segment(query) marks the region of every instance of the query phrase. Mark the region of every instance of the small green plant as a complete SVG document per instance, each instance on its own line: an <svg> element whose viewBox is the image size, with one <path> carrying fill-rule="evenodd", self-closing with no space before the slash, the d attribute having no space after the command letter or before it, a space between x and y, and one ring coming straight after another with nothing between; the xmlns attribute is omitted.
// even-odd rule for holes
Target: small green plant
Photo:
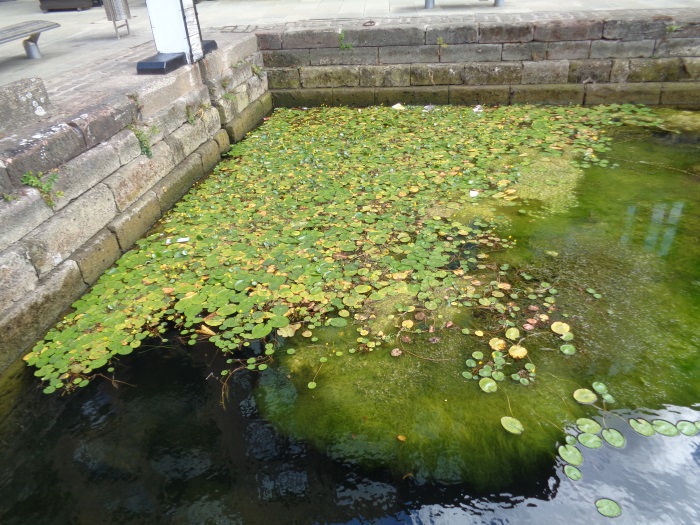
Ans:
<svg viewBox="0 0 700 525"><path fill-rule="evenodd" d="M55 203L53 198L59 198L63 196L63 192L60 191L56 192L53 191L55 185L58 180L58 174L54 172L50 174L45 175L39 172L36 175L32 170L22 175L21 180L22 184L32 187L38 190L42 197L49 206L53 207ZM4 194L4 197L7 201L7 197Z"/></svg>
<svg viewBox="0 0 700 525"><path fill-rule="evenodd" d="M221 85L223 89L227 89L230 83L230 80L226 78L225 78L221 80Z"/></svg>
<svg viewBox="0 0 700 525"><path fill-rule="evenodd" d="M254 74L259 77L261 77L262 73L262 68L256 64L251 64L251 69L253 73Z"/></svg>
<svg viewBox="0 0 700 525"><path fill-rule="evenodd" d="M134 125L130 125L128 128L133 132L137 139L140 145L141 153L145 155L149 158L151 158L153 154L150 144L150 138L154 135L158 134L159 130L156 126L152 126L146 131Z"/></svg>
<svg viewBox="0 0 700 525"><path fill-rule="evenodd" d="M8 202L12 202L12 201L16 200L16 197L14 195L7 193L3 193L3 199Z"/></svg>
<svg viewBox="0 0 700 525"><path fill-rule="evenodd" d="M449 46L445 43L443 38L442 37L438 37L436 42L438 47L438 59L441 60L441 54L443 49Z"/></svg>
<svg viewBox="0 0 700 525"><path fill-rule="evenodd" d="M231 93L225 93L222 97L230 101L234 101L236 98L235 94Z"/></svg>
<svg viewBox="0 0 700 525"><path fill-rule="evenodd" d="M666 32L671 33L679 31L683 27L680 25L675 24L671 24L667 26L666 27Z"/></svg>
<svg viewBox="0 0 700 525"><path fill-rule="evenodd" d="M345 34L342 30L339 34L338 38L340 49L352 49L352 44L348 43L345 42Z"/></svg>

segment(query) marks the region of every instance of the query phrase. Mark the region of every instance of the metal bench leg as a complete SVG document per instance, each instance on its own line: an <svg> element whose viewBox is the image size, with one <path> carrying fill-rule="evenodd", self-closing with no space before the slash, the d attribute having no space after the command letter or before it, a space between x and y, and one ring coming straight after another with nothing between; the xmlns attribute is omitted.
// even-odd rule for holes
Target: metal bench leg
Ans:
<svg viewBox="0 0 700 525"><path fill-rule="evenodd" d="M435 6L435 0L425 0L425 9L433 9Z"/></svg>
<svg viewBox="0 0 700 525"><path fill-rule="evenodd" d="M41 33L35 33L31 35L27 39L23 41L23 46L25 50L26 54L29 59L37 59L42 58L38 45L38 39Z"/></svg>
<svg viewBox="0 0 700 525"><path fill-rule="evenodd" d="M505 0L494 0L494 7L503 7L505 2Z"/></svg>

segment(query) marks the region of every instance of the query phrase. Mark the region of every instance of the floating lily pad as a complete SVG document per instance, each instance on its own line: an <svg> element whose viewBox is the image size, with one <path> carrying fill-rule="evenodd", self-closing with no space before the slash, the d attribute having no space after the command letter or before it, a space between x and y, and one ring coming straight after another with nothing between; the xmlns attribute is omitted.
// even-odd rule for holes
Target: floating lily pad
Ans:
<svg viewBox="0 0 700 525"><path fill-rule="evenodd" d="M570 327L567 323L559 322L554 322L551 326L551 330L555 333L561 335L570 331Z"/></svg>
<svg viewBox="0 0 700 525"><path fill-rule="evenodd" d="M514 327L512 327L507 330L506 329L505 336L506 338L512 340L516 340L520 337L520 333L518 329Z"/></svg>
<svg viewBox="0 0 700 525"><path fill-rule="evenodd" d="M638 433L644 436L650 437L656 433L654 426L648 421L641 418L636 419L630 419L629 422L630 426Z"/></svg>
<svg viewBox="0 0 700 525"><path fill-rule="evenodd" d="M317 385L315 382L311 381L312 382L309 382L307 386L308 386L309 389L315 389Z"/></svg>
<svg viewBox="0 0 700 525"><path fill-rule="evenodd" d="M506 348L507 344L505 340L498 338L492 338L489 342L489 346L494 350L498 351L503 350Z"/></svg>
<svg viewBox="0 0 700 525"><path fill-rule="evenodd" d="M564 471L565 475L573 481L578 481L582 479L582 474L580 470L576 467L571 465L564 465Z"/></svg>
<svg viewBox="0 0 700 525"><path fill-rule="evenodd" d="M576 422L577 427L581 432L593 434L597 434L602 428L600 424L596 421L592 419L586 418L579 418Z"/></svg>
<svg viewBox="0 0 700 525"><path fill-rule="evenodd" d="M588 448L595 449L602 447L602 439L598 435L589 433L581 433L578 437L578 441L584 446Z"/></svg>
<svg viewBox="0 0 700 525"><path fill-rule="evenodd" d="M574 339L574 334L570 332L564 332L566 333L562 334L560 338L564 341L570 341Z"/></svg>
<svg viewBox="0 0 700 525"><path fill-rule="evenodd" d="M567 444L576 446L575 445L578 443L577 438L571 435L567 435L565 439Z"/></svg>
<svg viewBox="0 0 700 525"><path fill-rule="evenodd" d="M498 388L497 384L492 378L488 377L484 377L479 381L479 385L482 390L487 393L491 393L495 392Z"/></svg>
<svg viewBox="0 0 700 525"><path fill-rule="evenodd" d="M622 512L622 510L619 504L612 500L604 498L600 498L595 503L599 513L604 516L612 518L620 516Z"/></svg>
<svg viewBox="0 0 700 525"><path fill-rule="evenodd" d="M622 433L615 429L604 429L602 432L602 436L605 441L612 446L616 448L624 448L626 441Z"/></svg>
<svg viewBox="0 0 700 525"><path fill-rule="evenodd" d="M505 374L502 373L504 372L497 371L493 371L491 375L492 378L497 381L503 381L505 378Z"/></svg>
<svg viewBox="0 0 700 525"><path fill-rule="evenodd" d="M525 429L521 422L515 418L507 416L501 417L501 423L504 428L509 432L515 434L521 434Z"/></svg>
<svg viewBox="0 0 700 525"><path fill-rule="evenodd" d="M687 436L693 436L697 435L699 431L695 424L689 421L679 421L676 425L681 433Z"/></svg>
<svg viewBox="0 0 700 525"><path fill-rule="evenodd" d="M576 353L576 349L575 349L574 345L569 344L565 344L560 346L560 350L563 354L568 355L572 355Z"/></svg>
<svg viewBox="0 0 700 525"><path fill-rule="evenodd" d="M576 390L573 394L574 399L578 402L582 404L591 404L597 402L597 396L589 389L582 388Z"/></svg>
<svg viewBox="0 0 700 525"><path fill-rule="evenodd" d="M347 319L340 317L335 317L337 318L332 318L328 320L327 324L331 326L338 327L344 327L348 325L348 323Z"/></svg>
<svg viewBox="0 0 700 525"><path fill-rule="evenodd" d="M512 345L508 351L509 355L515 359L520 359L524 358L527 354L528 353L526 348L522 346L518 345Z"/></svg>
<svg viewBox="0 0 700 525"><path fill-rule="evenodd" d="M655 430L660 434L665 436L672 437L679 435L680 431L676 426L669 422L661 419L656 419L651 422Z"/></svg>
<svg viewBox="0 0 700 525"><path fill-rule="evenodd" d="M571 465L576 466L580 466L583 461L583 457L581 453L578 448L572 445L567 444L559 447L558 450L560 457L565 461Z"/></svg>
<svg viewBox="0 0 700 525"><path fill-rule="evenodd" d="M601 396L604 401L609 404L613 404L616 402L614 397L608 393L606 393Z"/></svg>
<svg viewBox="0 0 700 525"><path fill-rule="evenodd" d="M597 393L602 394L608 393L608 391L607 387L604 383L600 382L594 382L592 385L593 388Z"/></svg>

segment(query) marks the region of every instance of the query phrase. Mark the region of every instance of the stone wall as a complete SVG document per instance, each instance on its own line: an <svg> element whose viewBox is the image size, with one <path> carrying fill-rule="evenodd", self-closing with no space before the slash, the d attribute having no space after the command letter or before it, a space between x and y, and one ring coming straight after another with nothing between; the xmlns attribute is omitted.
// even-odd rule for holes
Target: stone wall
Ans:
<svg viewBox="0 0 700 525"><path fill-rule="evenodd" d="M537 15L502 15L484 19L419 23L378 22L371 26L349 22L323 28L292 27L260 29L256 32L268 75L275 106L406 104L497 104L520 103L581 104L621 103L625 102L700 108L700 9L666 10L664 16L643 10L641 14L626 12L587 13L560 19Z"/></svg>
<svg viewBox="0 0 700 525"><path fill-rule="evenodd" d="M232 141L238 141L273 108L254 35L229 35L217 39L220 48L195 65L183 67L165 76L136 76L134 62L73 99L44 101L51 114L38 120L28 105L22 121L0 136L0 321L0 372L49 328L66 308L187 192L191 185L213 169ZM35 92L47 97L40 82L35 79L8 86L3 93L16 110L18 93ZM56 175L50 192L41 192L22 181L28 172Z"/></svg>

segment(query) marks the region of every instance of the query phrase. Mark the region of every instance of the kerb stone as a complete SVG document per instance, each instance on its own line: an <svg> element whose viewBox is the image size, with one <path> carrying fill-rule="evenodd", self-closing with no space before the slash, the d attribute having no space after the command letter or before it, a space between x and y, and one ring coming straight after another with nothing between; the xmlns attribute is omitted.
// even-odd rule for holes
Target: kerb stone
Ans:
<svg viewBox="0 0 700 525"><path fill-rule="evenodd" d="M465 63L472 62L491 62L500 61L502 57L502 46L499 44L460 44L458 45L452 45L438 48L439 59L441 63L461 62Z"/></svg>
<svg viewBox="0 0 700 525"><path fill-rule="evenodd" d="M534 33L534 40L550 42L554 41L579 40L593 40L602 38L603 30L603 24L602 20L582 20L573 19L569 20L548 20L544 22L539 22L535 24Z"/></svg>
<svg viewBox="0 0 700 525"><path fill-rule="evenodd" d="M501 45L503 46L501 58L504 61L512 61L523 60L536 61L546 59L547 44L543 42L529 42L516 44L508 43Z"/></svg>
<svg viewBox="0 0 700 525"><path fill-rule="evenodd" d="M658 105L661 97L661 83L646 83L644 84L587 84L585 87L585 97L584 104L588 105L605 104L615 104L630 103L639 104Z"/></svg>
<svg viewBox="0 0 700 525"><path fill-rule="evenodd" d="M584 97L584 86L579 84L556 84L552 85L542 84L536 85L526 85L512 86L511 91L511 103L518 104L536 104L559 105L579 105L583 103Z"/></svg>
<svg viewBox="0 0 700 525"><path fill-rule="evenodd" d="M504 105L509 103L510 91L509 86L450 86L449 91L449 103L452 105L466 105L470 106L481 105Z"/></svg>
<svg viewBox="0 0 700 525"><path fill-rule="evenodd" d="M205 174L202 164L201 157L196 153L189 156L153 187L153 192L158 199L161 215L170 209L188 192L192 185L200 179Z"/></svg>
<svg viewBox="0 0 700 525"><path fill-rule="evenodd" d="M662 85L660 104L665 105L688 109L700 109L700 83L666 83Z"/></svg>
<svg viewBox="0 0 700 525"><path fill-rule="evenodd" d="M16 246L0 253L0 312L6 310L16 301L20 299L26 294L32 291L37 286L38 278L36 271L29 260L26 252L24 248L20 246Z"/></svg>
<svg viewBox="0 0 700 525"><path fill-rule="evenodd" d="M568 83L581 83L585 84L594 83L601 83L609 82L612 66L612 60L570 60Z"/></svg>
<svg viewBox="0 0 700 525"><path fill-rule="evenodd" d="M116 236L106 228L101 230L71 255L71 260L75 261L79 268L84 282L89 285L94 284L98 279L122 254Z"/></svg>
<svg viewBox="0 0 700 525"><path fill-rule="evenodd" d="M107 225L108 229L114 233L117 238L120 247L123 252L127 250L140 238L145 234L148 230L161 216L161 209L158 199L153 191L149 191L112 221Z"/></svg>
<svg viewBox="0 0 700 525"><path fill-rule="evenodd" d="M672 22L669 20L649 20L625 18L619 19L612 19L604 21L603 38L609 40L635 40L658 39L663 38L667 32L666 28Z"/></svg>
<svg viewBox="0 0 700 525"><path fill-rule="evenodd" d="M410 77L411 65L386 65L384 66L360 66L359 71L359 85L362 87L397 87L410 85Z"/></svg>
<svg viewBox="0 0 700 525"><path fill-rule="evenodd" d="M414 87L404 88L400 87L394 88L375 88L375 103L379 105L392 105L399 103L410 105L446 105L449 101L449 86L434 86L430 87Z"/></svg>
<svg viewBox="0 0 700 525"><path fill-rule="evenodd" d="M534 27L532 23L528 22L487 22L479 24L479 42L486 43L529 42L533 40L534 34Z"/></svg>
<svg viewBox="0 0 700 525"><path fill-rule="evenodd" d="M425 44L425 32L422 27L408 26L388 26L377 26L369 28L356 29L350 28L346 29L341 33L342 37L342 43L348 45L355 47L377 47L400 46L417 46ZM336 36L335 47L339 47L340 42Z"/></svg>
<svg viewBox="0 0 700 525"><path fill-rule="evenodd" d="M261 50L267 50L282 49L282 31L268 30L259 30L255 32L258 44L258 48Z"/></svg>
<svg viewBox="0 0 700 525"><path fill-rule="evenodd" d="M491 62L489 63L482 63L466 64L464 71L464 83L468 85L491 85L520 84L522 77L522 64L517 62Z"/></svg>
<svg viewBox="0 0 700 525"><path fill-rule="evenodd" d="M339 107L343 106L350 107L362 107L373 106L375 103L374 89L370 88L333 88L333 105Z"/></svg>
<svg viewBox="0 0 700 525"><path fill-rule="evenodd" d="M302 49L339 47L339 37L341 33L338 29L288 29L282 35L282 49Z"/></svg>
<svg viewBox="0 0 700 525"><path fill-rule="evenodd" d="M370 65L378 63L378 47L355 47L348 49L338 49L334 48L318 49L310 49L310 65L315 66L340 65Z"/></svg>
<svg viewBox="0 0 700 525"><path fill-rule="evenodd" d="M297 107L309 107L332 106L333 97L332 88L318 88L316 89L307 89L299 90L295 89L289 90L276 90L271 93L274 107L286 107L290 108Z"/></svg>
<svg viewBox="0 0 700 525"><path fill-rule="evenodd" d="M0 199L0 246L0 251L5 249L12 244L17 241L47 220L54 214L51 209L45 202L37 189L27 188L13 194L14 199L10 201Z"/></svg>
<svg viewBox="0 0 700 525"><path fill-rule="evenodd" d="M317 67L306 67L300 68L300 77L301 83L304 88L354 87L359 85L359 68L356 66L321 66Z"/></svg>
<svg viewBox="0 0 700 525"><path fill-rule="evenodd" d="M264 66L269 68L280 67L285 67L306 66L310 65L310 49L302 49L300 50L284 50L266 51L262 53Z"/></svg>
<svg viewBox="0 0 700 525"><path fill-rule="evenodd" d="M601 58L636 58L651 57L654 53L654 48L657 41L651 40L629 41L614 41L600 40L592 42L590 52L590 58L594 59Z"/></svg>
<svg viewBox="0 0 700 525"><path fill-rule="evenodd" d="M547 43L546 52L546 58L549 60L560 60L583 59L589 58L591 43L590 41L563 41L561 42L551 42Z"/></svg>
<svg viewBox="0 0 700 525"><path fill-rule="evenodd" d="M438 47L436 44L435 46L387 46L379 48L379 62L382 64L403 64L424 63L439 62Z"/></svg>
<svg viewBox="0 0 700 525"><path fill-rule="evenodd" d="M454 24L443 24L429 25L425 31L425 44L460 44L474 42L478 42L478 25L475 21L474 23Z"/></svg>
<svg viewBox="0 0 700 525"><path fill-rule="evenodd" d="M278 69L272 69L268 70L268 83L270 89L294 89L300 87L300 77L298 68L280 68ZM222 119L225 123L227 120Z"/></svg>
<svg viewBox="0 0 700 525"><path fill-rule="evenodd" d="M655 56L660 57L696 57L700 56L700 38L684 38L682 39L673 39L660 42L655 50Z"/></svg>
<svg viewBox="0 0 700 525"><path fill-rule="evenodd" d="M549 60L537 62L522 62L522 84L566 84L568 79L569 63L567 60Z"/></svg>
<svg viewBox="0 0 700 525"><path fill-rule="evenodd" d="M134 100L122 95L113 95L98 104L88 106L77 114L68 119L67 123L81 132L87 148L91 148L100 143L106 141L136 121L138 114L138 109Z"/></svg>

